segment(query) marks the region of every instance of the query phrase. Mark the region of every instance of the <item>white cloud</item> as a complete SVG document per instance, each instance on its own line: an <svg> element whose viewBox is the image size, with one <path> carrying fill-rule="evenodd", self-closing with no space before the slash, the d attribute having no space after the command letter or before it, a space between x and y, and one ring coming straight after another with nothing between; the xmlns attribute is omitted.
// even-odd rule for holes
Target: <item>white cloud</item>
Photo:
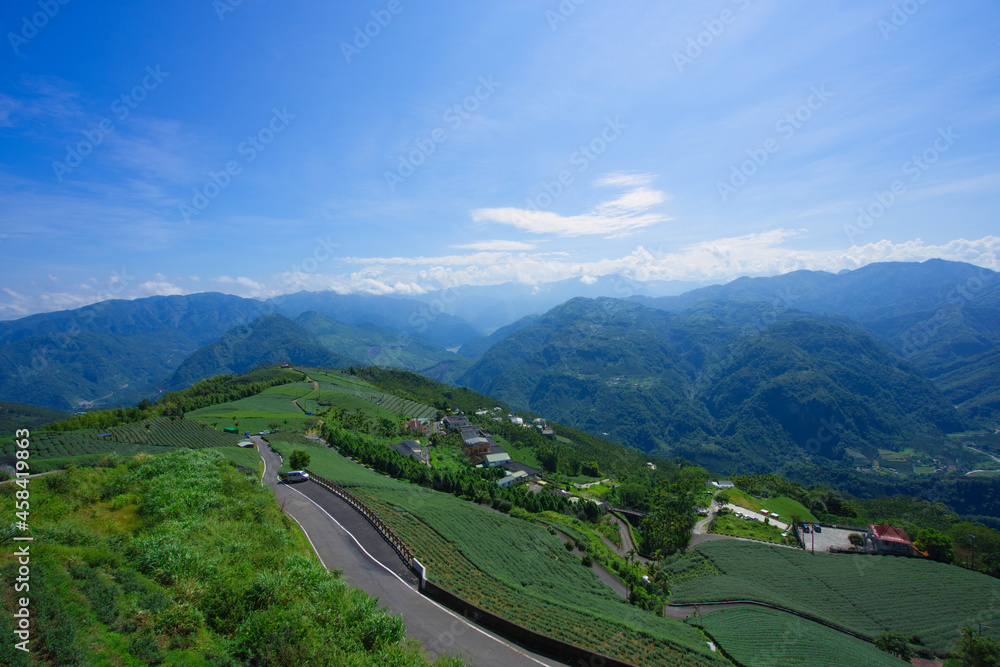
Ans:
<svg viewBox="0 0 1000 667"><path fill-rule="evenodd" d="M484 241L467 244L449 246L458 249L466 249L484 251L512 251L531 250L536 248L536 245L517 241L497 240Z"/></svg>
<svg viewBox="0 0 1000 667"><path fill-rule="evenodd" d="M234 284L254 290L264 290L266 286L261 283L255 281L250 278L241 276L234 278L224 275L215 279L215 281L225 284Z"/></svg>
<svg viewBox="0 0 1000 667"><path fill-rule="evenodd" d="M656 176L652 174L637 174L611 173L594 180L594 186L605 187L636 187L646 185L654 180Z"/></svg>
<svg viewBox="0 0 1000 667"><path fill-rule="evenodd" d="M474 255L412 258L340 258L346 262L366 267L357 272L332 276L302 273L286 279L285 291L329 289L342 293L361 291L376 293L418 294L424 291L467 285L483 286L514 282L534 285L577 278L589 285L602 276L618 274L637 281L682 281L723 283L742 276L769 276L801 269L837 272L844 269L855 269L874 262L903 261L922 261L932 258L961 261L1000 271L1000 237L990 236L975 240L958 239L942 245L929 245L918 239L902 243L893 243L885 240L846 249L804 250L788 246L787 242L805 236L805 230L774 229L763 232L702 242L675 249L637 247L625 256L588 261L578 259L574 253L479 253Z"/></svg>
<svg viewBox="0 0 1000 667"><path fill-rule="evenodd" d="M472 211L473 220L477 222L488 221L512 226L524 232L535 234L551 234L568 237L587 235L601 235L616 236L670 220L667 216L657 214L637 215L605 215L599 212L603 205L599 205L597 210L589 215L565 216L546 211L531 211L512 207L479 209Z"/></svg>
<svg viewBox="0 0 1000 667"><path fill-rule="evenodd" d="M159 275L160 280L148 281L142 283L138 286L140 291L146 295L156 295L161 296L178 295L186 293L181 288L174 284L162 279Z"/></svg>
<svg viewBox="0 0 1000 667"><path fill-rule="evenodd" d="M524 232L535 234L550 234L566 237L573 237L589 235L603 235L611 237L618 237L673 219L663 214L646 212L670 198L666 193L644 186L654 178L650 175L611 174L596 180L594 185L632 188L613 199L597 204L589 213L572 216L563 216L551 211L530 210L511 207L475 209L470 213L474 222L493 222L512 226Z"/></svg>

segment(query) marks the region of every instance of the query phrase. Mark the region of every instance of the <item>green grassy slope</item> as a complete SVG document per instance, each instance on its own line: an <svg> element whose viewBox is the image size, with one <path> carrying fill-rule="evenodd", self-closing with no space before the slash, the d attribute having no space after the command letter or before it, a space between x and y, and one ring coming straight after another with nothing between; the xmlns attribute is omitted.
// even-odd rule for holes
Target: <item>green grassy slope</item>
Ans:
<svg viewBox="0 0 1000 667"><path fill-rule="evenodd" d="M270 491L217 455L203 450L186 450L109 469L67 471L31 481L31 562L32 664L71 665L203 665L294 664L418 667L427 663L416 647L402 643L404 629L401 619L389 615L362 591L349 588L338 576L303 554L292 523L282 512ZM12 585L0 590L0 629L10 638L16 601ZM6 641L0 643L0 665L29 665L29 658ZM13 517L16 486L11 482L0 487L0 512ZM12 580L18 564L9 554L0 565L5 579Z"/></svg>

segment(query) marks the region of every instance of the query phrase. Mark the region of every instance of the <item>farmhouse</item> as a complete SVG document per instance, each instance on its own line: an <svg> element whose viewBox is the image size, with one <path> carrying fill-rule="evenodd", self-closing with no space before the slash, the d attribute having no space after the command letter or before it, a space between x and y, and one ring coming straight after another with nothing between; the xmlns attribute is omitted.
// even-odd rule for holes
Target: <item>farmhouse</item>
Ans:
<svg viewBox="0 0 1000 667"><path fill-rule="evenodd" d="M533 478L542 473L542 471L522 463L514 461L511 461L500 465L510 473L523 472L527 479Z"/></svg>
<svg viewBox="0 0 1000 667"><path fill-rule="evenodd" d="M421 446L420 441L410 440L407 440L390 446L390 448L404 455L426 464L428 463L429 455L426 447Z"/></svg>
<svg viewBox="0 0 1000 667"><path fill-rule="evenodd" d="M523 471L517 471L512 473L508 473L505 477L497 480L497 484L502 487L505 487L518 482L524 481L528 478Z"/></svg>
<svg viewBox="0 0 1000 667"><path fill-rule="evenodd" d="M489 454L492 447L490 442L487 438L481 437L475 437L465 441L468 456L484 456Z"/></svg>
<svg viewBox="0 0 1000 667"><path fill-rule="evenodd" d="M916 548L910 540L903 529L896 528L889 524L869 525L872 545L876 553L884 555L895 555L914 556L923 555Z"/></svg>
<svg viewBox="0 0 1000 667"><path fill-rule="evenodd" d="M488 468L501 466L504 464L512 462L510 456L501 450L501 453L494 453L486 454L483 459L483 465Z"/></svg>
<svg viewBox="0 0 1000 667"><path fill-rule="evenodd" d="M443 419L444 426L450 430L459 431L469 426L468 418L464 415L449 415Z"/></svg>
<svg viewBox="0 0 1000 667"><path fill-rule="evenodd" d="M724 489L730 488L734 488L735 484L730 481L725 480L721 481L714 481L710 483L717 488Z"/></svg>
<svg viewBox="0 0 1000 667"><path fill-rule="evenodd" d="M429 419L424 418L420 419L414 418L409 421L406 425L407 430L418 432L428 435L439 432L438 425ZM319 405L323 405L322 401Z"/></svg>

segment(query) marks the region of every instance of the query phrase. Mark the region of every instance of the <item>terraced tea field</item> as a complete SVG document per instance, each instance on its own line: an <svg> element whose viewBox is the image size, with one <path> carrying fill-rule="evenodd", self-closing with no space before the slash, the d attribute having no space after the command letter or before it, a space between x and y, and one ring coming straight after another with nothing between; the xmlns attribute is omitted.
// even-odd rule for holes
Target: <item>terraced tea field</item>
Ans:
<svg viewBox="0 0 1000 667"><path fill-rule="evenodd" d="M735 607L714 612L691 622L706 631L730 657L745 667L827 667L835 656L836 664L872 667L904 667L908 663L892 656L859 639L854 638L822 625L790 614L765 608Z"/></svg>
<svg viewBox="0 0 1000 667"><path fill-rule="evenodd" d="M50 432L37 431L32 434L31 441L32 448L31 457L40 459L114 453L124 456L131 456L141 452L155 454L167 452L177 448L233 447L240 437L214 430L194 420L158 417L104 431ZM3 451L8 456L12 456L13 444Z"/></svg>
<svg viewBox="0 0 1000 667"><path fill-rule="evenodd" d="M954 566L921 559L839 554L811 554L804 551L745 542L718 541L701 544L695 550L697 556L689 556L667 567L668 572L683 572L687 558L706 558L714 568L699 567L698 571L673 585L671 603L703 603L715 601L755 600L793 609L870 638L888 630L917 637L932 650L943 653L954 648L961 626L983 624L984 632L1000 639L1000 580ZM702 574L713 570L722 574Z"/></svg>
<svg viewBox="0 0 1000 667"><path fill-rule="evenodd" d="M675 665L720 664L696 631L679 621L660 617L625 603L542 526L487 509L452 496L386 477L352 462L328 448L317 445L307 449L312 458L309 468L361 497L406 542L428 568L429 579L514 622L582 646L638 664ZM275 441L275 448L287 458L294 446Z"/></svg>

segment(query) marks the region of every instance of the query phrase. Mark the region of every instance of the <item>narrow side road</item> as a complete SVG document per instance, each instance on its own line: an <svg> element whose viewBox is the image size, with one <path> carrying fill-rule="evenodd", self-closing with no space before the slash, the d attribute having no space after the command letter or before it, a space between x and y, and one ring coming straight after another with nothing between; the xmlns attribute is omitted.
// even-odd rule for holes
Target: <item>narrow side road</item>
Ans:
<svg viewBox="0 0 1000 667"><path fill-rule="evenodd" d="M325 567L342 570L345 582L375 597L394 614L403 614L407 636L419 641L432 658L459 653L477 667L537 667L541 665L557 666L565 663L534 654L468 622L462 617L420 594L413 583L415 579L402 564L398 556L360 515L333 494L312 482L289 485L278 482L277 475L281 460L260 437L254 437L265 465L263 480L274 492L280 505L302 527Z"/></svg>

